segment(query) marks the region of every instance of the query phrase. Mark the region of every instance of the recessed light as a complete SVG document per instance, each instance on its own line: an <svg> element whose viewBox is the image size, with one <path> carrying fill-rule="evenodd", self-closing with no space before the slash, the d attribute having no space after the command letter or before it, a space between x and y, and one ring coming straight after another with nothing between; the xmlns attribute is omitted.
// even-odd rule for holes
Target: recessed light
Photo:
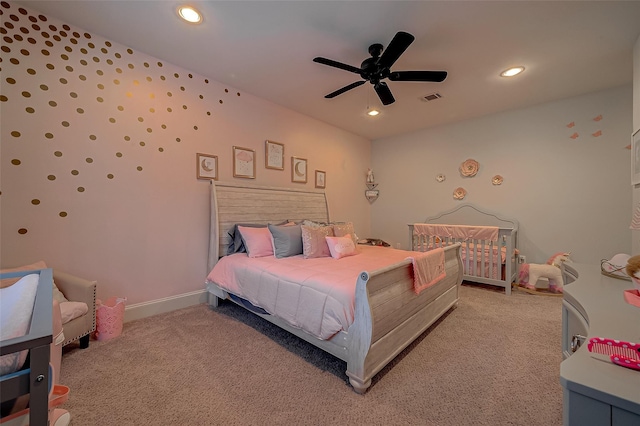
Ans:
<svg viewBox="0 0 640 426"><path fill-rule="evenodd" d="M522 65L517 67L512 67L505 70L500 73L500 76L505 77L511 77L519 74L523 72L525 69Z"/></svg>
<svg viewBox="0 0 640 426"><path fill-rule="evenodd" d="M369 109L367 112L368 115L374 117L372 116L376 116L381 113L376 109L375 108L373 109Z"/></svg>
<svg viewBox="0 0 640 426"><path fill-rule="evenodd" d="M200 23L202 20L202 15L194 8L190 6L180 6L178 9L178 13L180 17L188 22L193 23Z"/></svg>

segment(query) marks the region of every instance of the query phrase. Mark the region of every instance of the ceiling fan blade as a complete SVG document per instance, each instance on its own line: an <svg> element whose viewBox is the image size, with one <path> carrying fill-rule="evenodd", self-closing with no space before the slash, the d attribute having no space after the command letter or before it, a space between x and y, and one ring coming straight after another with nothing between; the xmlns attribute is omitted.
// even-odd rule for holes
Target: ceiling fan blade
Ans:
<svg viewBox="0 0 640 426"><path fill-rule="evenodd" d="M408 33L400 31L396 34L387 47L378 61L378 65L382 68L390 68L414 40L414 36Z"/></svg>
<svg viewBox="0 0 640 426"><path fill-rule="evenodd" d="M408 81L431 82L441 82L445 80L447 76L447 71L394 71L389 74L389 80L394 81Z"/></svg>
<svg viewBox="0 0 640 426"><path fill-rule="evenodd" d="M333 92L324 97L328 99L333 98L347 91L357 87L360 86L366 82L364 81L357 81Z"/></svg>
<svg viewBox="0 0 640 426"><path fill-rule="evenodd" d="M363 71L362 70L353 66L328 59L321 57L317 57L312 60L315 62L333 67L359 74Z"/></svg>
<svg viewBox="0 0 640 426"><path fill-rule="evenodd" d="M395 100L389 88L385 82L380 82L376 84L375 83L374 88L380 99L383 105L387 105L391 104L395 102Z"/></svg>

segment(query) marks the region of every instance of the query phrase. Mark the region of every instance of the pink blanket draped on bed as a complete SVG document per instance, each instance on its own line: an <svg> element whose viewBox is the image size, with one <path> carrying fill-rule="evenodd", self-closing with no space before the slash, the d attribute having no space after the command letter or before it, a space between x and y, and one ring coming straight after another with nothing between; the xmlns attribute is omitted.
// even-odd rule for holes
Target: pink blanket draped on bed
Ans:
<svg viewBox="0 0 640 426"><path fill-rule="evenodd" d="M446 277L445 266L445 254L443 248L439 248L406 258L412 260L414 275L414 290L416 294L420 294L421 291L435 284Z"/></svg>
<svg viewBox="0 0 640 426"><path fill-rule="evenodd" d="M305 259L301 255L278 259L272 256L257 258L250 258L244 253L226 256L220 259L208 276L207 279L224 289L251 302L295 327L299 328L321 339L328 339L340 331L347 331L354 319L355 288L359 274L363 271L373 271L405 260L407 256L418 255L423 253L380 247L358 246L359 254L338 259L328 257Z"/></svg>

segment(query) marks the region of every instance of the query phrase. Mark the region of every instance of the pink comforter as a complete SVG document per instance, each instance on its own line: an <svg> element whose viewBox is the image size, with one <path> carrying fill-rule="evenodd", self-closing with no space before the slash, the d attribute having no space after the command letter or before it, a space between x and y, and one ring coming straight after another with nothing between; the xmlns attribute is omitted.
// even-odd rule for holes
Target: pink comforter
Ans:
<svg viewBox="0 0 640 426"><path fill-rule="evenodd" d="M418 252L413 252L381 247L358 246L358 254L337 260L329 257L308 259L304 259L302 255L279 259L273 257L249 258L244 252L221 258L206 278L233 294L249 300L253 304L282 319L294 327L302 329L318 338L326 340L342 330L348 330L354 319L355 287L359 273L363 271L372 271L397 263Z"/></svg>

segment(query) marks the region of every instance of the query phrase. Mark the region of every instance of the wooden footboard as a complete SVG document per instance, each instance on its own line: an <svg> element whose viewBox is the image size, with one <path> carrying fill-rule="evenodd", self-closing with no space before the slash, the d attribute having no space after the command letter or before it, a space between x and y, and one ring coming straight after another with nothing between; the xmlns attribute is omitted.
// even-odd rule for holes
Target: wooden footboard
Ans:
<svg viewBox="0 0 640 426"><path fill-rule="evenodd" d="M463 269L460 253L460 243L445 248L445 260L446 278L417 295L413 290L413 274L411 261L407 260L393 266L371 272L362 272L357 281L355 301L355 320L348 332L348 347L347 374L354 389L359 393L364 393L371 383L371 378L446 312L457 303L459 296L459 287L462 281Z"/></svg>

